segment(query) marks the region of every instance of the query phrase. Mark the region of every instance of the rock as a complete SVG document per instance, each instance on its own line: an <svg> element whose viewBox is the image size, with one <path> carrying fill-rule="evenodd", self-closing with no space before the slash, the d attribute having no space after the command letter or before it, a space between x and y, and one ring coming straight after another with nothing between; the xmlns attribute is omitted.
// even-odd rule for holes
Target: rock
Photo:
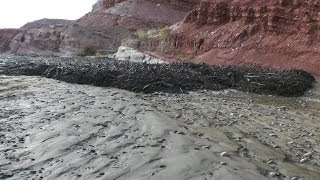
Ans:
<svg viewBox="0 0 320 180"><path fill-rule="evenodd" d="M222 157L229 157L229 156L228 152L221 152L220 155Z"/></svg>
<svg viewBox="0 0 320 180"><path fill-rule="evenodd" d="M0 177L3 178L8 178L13 177L14 174L10 171L8 170L1 170L0 173Z"/></svg>
<svg viewBox="0 0 320 180"><path fill-rule="evenodd" d="M269 164L274 164L276 162L274 160L270 160L266 163Z"/></svg>
<svg viewBox="0 0 320 180"><path fill-rule="evenodd" d="M267 174L271 177L281 176L280 175L280 173L278 172L270 172Z"/></svg>
<svg viewBox="0 0 320 180"><path fill-rule="evenodd" d="M290 145L295 143L295 141L290 141L286 144Z"/></svg>
<svg viewBox="0 0 320 180"><path fill-rule="evenodd" d="M306 158L303 158L298 162L303 163L309 160L309 157L304 157Z"/></svg>
<svg viewBox="0 0 320 180"><path fill-rule="evenodd" d="M304 154L303 157L310 157L312 154L312 152L308 152Z"/></svg>
<svg viewBox="0 0 320 180"><path fill-rule="evenodd" d="M220 165L227 165L227 163L225 162L220 162Z"/></svg>
<svg viewBox="0 0 320 180"><path fill-rule="evenodd" d="M140 62L153 63L151 64L158 63L165 63L164 61L156 58L154 58L148 55L138 51L138 50L129 47L121 46L118 48L118 52L113 56L118 60L128 61L135 62Z"/></svg>
<svg viewBox="0 0 320 180"><path fill-rule="evenodd" d="M290 180L300 180L301 178L297 176L293 176L295 177L291 177Z"/></svg>
<svg viewBox="0 0 320 180"><path fill-rule="evenodd" d="M277 137L277 135L273 133L270 133L269 136L273 137Z"/></svg>

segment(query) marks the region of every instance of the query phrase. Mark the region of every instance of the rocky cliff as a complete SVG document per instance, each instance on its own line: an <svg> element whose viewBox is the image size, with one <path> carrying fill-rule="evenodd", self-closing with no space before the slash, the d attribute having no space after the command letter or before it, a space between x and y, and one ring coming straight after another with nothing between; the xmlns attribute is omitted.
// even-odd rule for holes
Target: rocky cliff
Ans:
<svg viewBox="0 0 320 180"><path fill-rule="evenodd" d="M156 56L180 60L213 64L264 66L292 68L307 70L320 78L320 0L271 0L267 1L259 0L98 0L91 12L69 25L50 26L42 22L49 22L43 20L26 25L24 29L16 30L0 30L1 46L1 51L24 52L47 52L77 54L87 47L91 47L99 51L115 51L120 46L123 39L131 38L134 33L140 29L151 30L171 26L171 33L163 35L150 36L147 40L137 43L141 50L147 51Z"/></svg>
<svg viewBox="0 0 320 180"><path fill-rule="evenodd" d="M15 29L0 29L0 52L6 52L10 51L10 44L12 40L20 31L21 30Z"/></svg>
<svg viewBox="0 0 320 180"><path fill-rule="evenodd" d="M178 28L167 37L163 38L155 38L150 40L143 44L142 49L161 52L172 57L195 62L204 62L212 64L224 64L233 65L244 64L291 68L304 69L320 77L320 41L319 37L320 31L320 1L315 0L309 1L296 0L292 1L286 0L274 0L270 1L254 0L224 0L212 1L203 1L187 14L183 22Z"/></svg>
<svg viewBox="0 0 320 180"><path fill-rule="evenodd" d="M144 29L161 28L175 23L182 20L188 12L199 1L185 0L105 0L98 0L94 6L92 11L76 21L72 21L57 19L43 19L28 23L18 30L4 31L0 31L0 36L3 40L1 46L0 52L8 51L16 53L33 53L45 55L77 55L82 54L84 50L89 48L96 52L109 53L117 52L122 40L132 36L138 29Z"/></svg>
<svg viewBox="0 0 320 180"><path fill-rule="evenodd" d="M166 26L171 25L183 19L189 10L190 10L201 0L100 0L93 6L93 11L87 14L83 17L78 20L78 24L81 26L86 26L104 28L112 26L119 26L131 30L144 29L157 28Z"/></svg>
<svg viewBox="0 0 320 180"><path fill-rule="evenodd" d="M13 53L24 54L55 55L61 56L70 55L84 55L86 49L91 51L89 55L93 55L103 53L115 53L120 45L122 40L126 37L130 36L131 33L129 31L122 28L115 27L111 27L106 29L100 29L88 27L82 27L75 25L67 27L36 28L30 29L25 29L15 30L18 32L16 34L12 33L10 37L7 38L6 45L6 50Z"/></svg>

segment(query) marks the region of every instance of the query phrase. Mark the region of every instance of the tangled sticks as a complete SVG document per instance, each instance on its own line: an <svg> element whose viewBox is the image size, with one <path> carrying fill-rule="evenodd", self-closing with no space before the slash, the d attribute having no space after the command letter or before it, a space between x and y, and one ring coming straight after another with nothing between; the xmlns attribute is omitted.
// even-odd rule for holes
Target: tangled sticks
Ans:
<svg viewBox="0 0 320 180"><path fill-rule="evenodd" d="M98 86L119 88L131 91L147 93L158 92L181 93L203 89L212 90L220 90L229 88L247 92L285 96L299 96L304 94L312 85L315 80L313 76L304 71L298 70L277 70L265 68L235 67L226 67L203 64L177 63L169 64L157 64L137 63L125 61L120 61L104 58L87 59L81 58L48 58L22 57L15 57L0 64L0 73L8 75L24 75L41 76L64 81L69 83L88 84Z"/></svg>

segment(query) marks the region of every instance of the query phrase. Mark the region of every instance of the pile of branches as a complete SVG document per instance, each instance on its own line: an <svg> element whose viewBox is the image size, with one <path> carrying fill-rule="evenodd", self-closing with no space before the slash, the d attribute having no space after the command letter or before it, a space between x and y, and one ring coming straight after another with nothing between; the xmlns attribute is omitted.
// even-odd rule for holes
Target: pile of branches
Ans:
<svg viewBox="0 0 320 180"><path fill-rule="evenodd" d="M203 64L180 63L166 64L157 64L137 63L125 61L120 61L103 58L89 60L73 58L53 58L44 60L40 58L36 60L25 59L18 61L6 61L0 65L0 73L10 75L22 75L41 76L64 81L70 83L95 85L96 86L119 88L135 92L150 93L156 92L177 93L184 93L188 91L204 90L212 90L233 89L248 92L263 94L285 96L299 96L304 94L312 85L315 80L313 76L305 71L297 70L277 70L268 68L236 67L227 67Z"/></svg>

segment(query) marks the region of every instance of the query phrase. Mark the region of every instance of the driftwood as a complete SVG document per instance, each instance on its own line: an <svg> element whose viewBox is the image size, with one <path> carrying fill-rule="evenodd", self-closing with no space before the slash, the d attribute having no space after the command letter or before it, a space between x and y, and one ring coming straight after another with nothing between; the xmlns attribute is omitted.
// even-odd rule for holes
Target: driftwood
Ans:
<svg viewBox="0 0 320 180"><path fill-rule="evenodd" d="M315 80L313 76L304 71L298 70L278 70L266 68L236 67L227 67L202 64L181 63L167 64L156 64L136 63L124 61L120 61L104 58L89 59L79 58L59 58L55 57L49 58L32 58L20 57L5 61L0 64L0 74L13 75L22 75L41 76L64 81L69 83L88 84L98 86L119 88L131 91L146 93L158 92L181 93L203 89L212 90L220 90L229 88L252 93L286 96L299 96L304 94L312 85Z"/></svg>

